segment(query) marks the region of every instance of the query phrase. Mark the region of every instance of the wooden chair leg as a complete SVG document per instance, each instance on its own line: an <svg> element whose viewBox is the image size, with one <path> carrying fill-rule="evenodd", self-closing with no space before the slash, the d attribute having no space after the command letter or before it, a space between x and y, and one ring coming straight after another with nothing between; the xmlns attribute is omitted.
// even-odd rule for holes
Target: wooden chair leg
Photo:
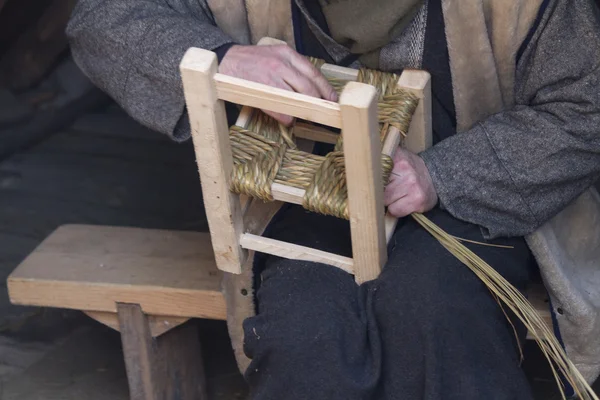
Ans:
<svg viewBox="0 0 600 400"><path fill-rule="evenodd" d="M119 303L117 309L131 400L207 400L203 362L197 328L193 322L189 322L168 332L157 338L152 337L148 318L142 311L140 305Z"/></svg>
<svg viewBox="0 0 600 400"><path fill-rule="evenodd" d="M353 257L355 278L358 284L374 279L378 276L387 259L385 235L383 193L383 183L381 173L381 156L382 148L379 137L377 118L377 93L373 86L350 81L345 87L340 97L340 104L342 120L343 150L344 152Z"/></svg>
<svg viewBox="0 0 600 400"><path fill-rule="evenodd" d="M229 129L226 116L224 101L218 98L214 77L217 72L218 64L216 53L191 47L186 53L181 64L181 72L186 102L189 113L191 132L200 175L204 205L211 235L216 264L220 270L240 275L242 263L244 264L247 253L239 244L240 237L243 232L243 218L239 196L230 191L231 172L233 168L232 150L229 141Z"/></svg>

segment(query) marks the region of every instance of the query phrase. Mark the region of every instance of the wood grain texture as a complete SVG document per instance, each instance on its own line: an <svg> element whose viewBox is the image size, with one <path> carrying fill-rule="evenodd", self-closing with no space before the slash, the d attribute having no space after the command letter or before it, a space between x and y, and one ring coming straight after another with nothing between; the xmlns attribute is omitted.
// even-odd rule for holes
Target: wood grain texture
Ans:
<svg viewBox="0 0 600 400"><path fill-rule="evenodd" d="M389 130L387 135L382 145L382 153L388 156L393 157L400 145L402 137L398 129L392 126Z"/></svg>
<svg viewBox="0 0 600 400"><path fill-rule="evenodd" d="M189 320L189 318L181 317L155 316L149 315L147 319L152 337L158 337L180 325L181 325ZM119 321L116 313L93 311L84 311L84 313L93 319L115 330L120 331Z"/></svg>
<svg viewBox="0 0 600 400"><path fill-rule="evenodd" d="M384 223L383 186L381 171L381 149L377 117L377 104L376 89L371 86L350 81L340 96L342 119L343 148L345 157L346 181L348 192L348 202L351 230L355 279L359 283L374 279L378 276L387 258Z"/></svg>
<svg viewBox="0 0 600 400"><path fill-rule="evenodd" d="M306 190L298 188L277 183L273 183L271 186L272 195L275 200L290 203L302 205L304 196Z"/></svg>
<svg viewBox="0 0 600 400"><path fill-rule="evenodd" d="M242 265L247 255L239 245L239 238L243 230L242 212L239 197L229 190L233 165L233 161L224 104L217 96L216 82L217 68L217 59L214 53L206 50L191 48L186 53L180 65L186 102L189 113L192 135L203 193L204 205L210 230L217 265L220 270L240 275Z"/></svg>
<svg viewBox="0 0 600 400"><path fill-rule="evenodd" d="M353 260L350 258L319 250L307 247L255 235L246 233L241 237L241 243L246 249L267 253L288 259L308 261L327 264L337 267L349 273L353 274Z"/></svg>
<svg viewBox="0 0 600 400"><path fill-rule="evenodd" d="M160 316L226 319L226 307L220 288L220 274L215 264L209 235L204 233L79 225L69 225L61 227L46 239L8 278L8 288L11 301L16 304L64 308L91 311L116 312L116 302L140 304L146 314Z"/></svg>
<svg viewBox="0 0 600 400"><path fill-rule="evenodd" d="M286 90L272 87L267 85L221 74L216 74L214 78L219 99L242 105L250 106L280 113L334 127L341 128L340 113L340 108L337 103Z"/></svg>
<svg viewBox="0 0 600 400"><path fill-rule="evenodd" d="M254 114L255 110L254 108L247 106L243 106L238 117L236 121L236 125L243 128L247 128Z"/></svg>
<svg viewBox="0 0 600 400"><path fill-rule="evenodd" d="M131 400L206 400L204 369L197 328L194 324L188 324L172 331L159 338L155 339L151 336L148 320L139 305L120 303L118 307L118 316Z"/></svg>
<svg viewBox="0 0 600 400"><path fill-rule="evenodd" d="M154 359L154 352L152 340L146 317L138 305L130 304L119 304L118 311L122 343L129 385L130 394L131 400L157 400L158 396L155 392L154 371L155 364Z"/></svg>
<svg viewBox="0 0 600 400"><path fill-rule="evenodd" d="M431 84L431 78L428 72L421 70L404 70L398 82L399 87L412 93L419 99L419 103L411 121L410 128L404 143L404 147L408 150L417 154L432 146Z"/></svg>
<svg viewBox="0 0 600 400"><path fill-rule="evenodd" d="M336 144L339 137L339 134L333 132L325 128L318 126L310 124L300 122L296 122L293 128L293 133L295 137L307 139L314 141L332 144Z"/></svg>

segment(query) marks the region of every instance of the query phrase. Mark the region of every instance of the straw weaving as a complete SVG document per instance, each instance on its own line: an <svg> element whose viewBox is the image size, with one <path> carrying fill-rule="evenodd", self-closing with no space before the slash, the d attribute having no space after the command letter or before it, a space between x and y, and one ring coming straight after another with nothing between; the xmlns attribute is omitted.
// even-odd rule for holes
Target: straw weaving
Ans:
<svg viewBox="0 0 600 400"><path fill-rule="evenodd" d="M266 201L272 201L271 186L274 182L307 190L302 205L308 210L341 218L348 219L348 207L342 139L340 135L333 151L325 156L314 155L297 149L293 137L293 127L285 127L262 112L255 112L247 129L236 126L230 127L230 138L234 160L231 189L235 193L245 194ZM375 86L379 94L378 109L378 119L380 127L380 137L383 142L391 126L397 128L404 138L407 134L411 119L418 104L418 99L412 94L397 87L399 75L366 69L360 69L357 81ZM391 157L382 154L382 172L384 183L388 180L393 164ZM347 81L332 78L329 83L340 93ZM317 67L322 64L322 60L312 60Z"/></svg>

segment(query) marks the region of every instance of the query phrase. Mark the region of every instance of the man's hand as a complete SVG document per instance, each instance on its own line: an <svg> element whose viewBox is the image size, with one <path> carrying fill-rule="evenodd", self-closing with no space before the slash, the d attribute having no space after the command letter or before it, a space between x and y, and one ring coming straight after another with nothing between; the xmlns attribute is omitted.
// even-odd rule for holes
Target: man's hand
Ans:
<svg viewBox="0 0 600 400"><path fill-rule="evenodd" d="M243 46L235 45L229 49L219 65L219 72L228 75L316 97L332 101L337 101L337 93L322 74L305 58L288 46L284 45L258 46ZM265 112L284 124L289 125L292 121L292 117L265 110Z"/></svg>
<svg viewBox="0 0 600 400"><path fill-rule="evenodd" d="M403 217L415 212L426 212L433 208L438 202L438 198L429 172L423 160L417 155L406 150L398 149L394 157L394 167L391 174L390 181L385 190L384 202L391 214L397 217Z"/></svg>

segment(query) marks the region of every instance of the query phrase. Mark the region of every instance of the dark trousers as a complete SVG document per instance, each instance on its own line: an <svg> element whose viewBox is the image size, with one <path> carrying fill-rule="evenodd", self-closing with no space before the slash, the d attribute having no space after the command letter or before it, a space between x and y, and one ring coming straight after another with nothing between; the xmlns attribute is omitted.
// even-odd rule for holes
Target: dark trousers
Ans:
<svg viewBox="0 0 600 400"><path fill-rule="evenodd" d="M387 399L433 400L474 399L533 399L528 383L520 367L520 358L515 331L496 301L481 281L409 217L401 221L389 248L389 260L378 279L358 286L351 275L331 266L264 256L257 260L256 288L257 316L245 321L245 350L252 362L245 375L250 387L252 399ZM268 232L271 237L345 255L351 255L348 222L305 212L294 205L281 213ZM536 265L522 237L497 240L493 243L512 245L513 250L471 244L466 244L520 290L524 290ZM478 226L456 220L444 211L434 209L426 215L451 234L466 239L484 241ZM522 325L512 321L522 340L525 333Z"/></svg>

